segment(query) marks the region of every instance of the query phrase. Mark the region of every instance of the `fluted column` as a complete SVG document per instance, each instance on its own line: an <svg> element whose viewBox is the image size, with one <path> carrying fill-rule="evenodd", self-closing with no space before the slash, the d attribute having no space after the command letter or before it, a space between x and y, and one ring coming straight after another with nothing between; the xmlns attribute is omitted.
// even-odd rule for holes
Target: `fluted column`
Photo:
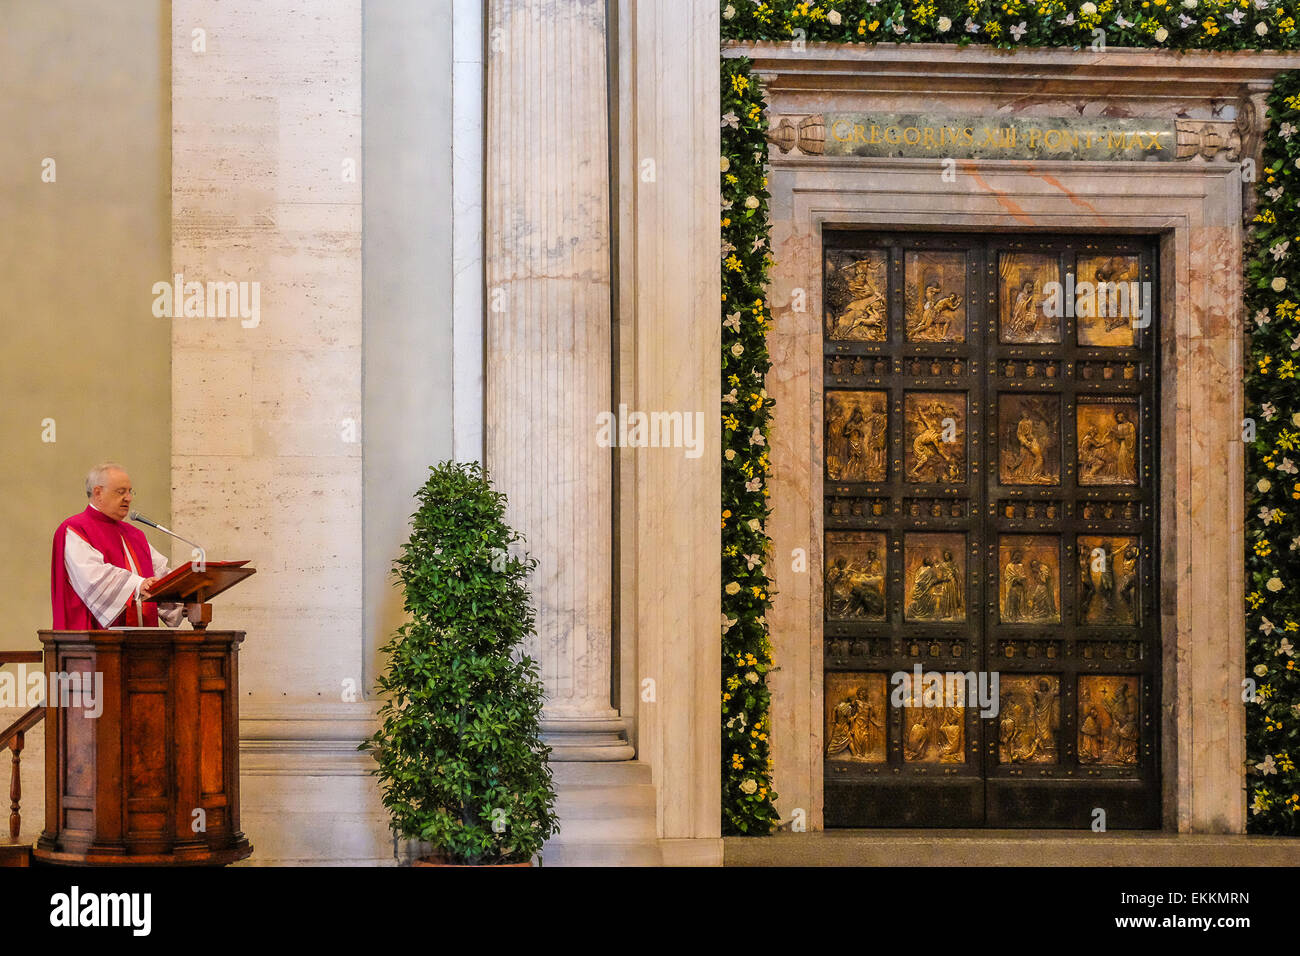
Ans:
<svg viewBox="0 0 1300 956"><path fill-rule="evenodd" d="M633 754L623 738L600 740L601 732L622 730L611 703L612 451L597 445L597 415L611 407L610 232L605 0L489 0L485 226L487 299L485 377L485 449L487 466L496 488L508 495L510 522L526 536L526 549L540 562L531 583L537 612L537 645L529 650L538 659L548 694L545 712L547 736L570 729L579 735L579 759L625 759Z"/></svg>

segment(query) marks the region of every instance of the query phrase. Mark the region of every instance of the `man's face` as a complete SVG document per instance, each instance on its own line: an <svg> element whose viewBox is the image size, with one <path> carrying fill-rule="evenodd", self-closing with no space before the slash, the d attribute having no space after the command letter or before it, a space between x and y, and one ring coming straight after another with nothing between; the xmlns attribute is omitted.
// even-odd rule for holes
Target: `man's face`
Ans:
<svg viewBox="0 0 1300 956"><path fill-rule="evenodd" d="M118 470L111 470L105 475L104 484L95 486L92 491L92 503L103 513L117 520L125 520L129 514L133 497L131 480L125 472Z"/></svg>

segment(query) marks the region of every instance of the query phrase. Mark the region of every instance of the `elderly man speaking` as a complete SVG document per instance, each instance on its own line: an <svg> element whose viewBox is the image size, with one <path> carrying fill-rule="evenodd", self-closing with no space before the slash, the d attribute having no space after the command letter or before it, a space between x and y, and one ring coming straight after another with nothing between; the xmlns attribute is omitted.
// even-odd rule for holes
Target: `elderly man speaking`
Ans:
<svg viewBox="0 0 1300 956"><path fill-rule="evenodd" d="M169 571L167 559L150 545L142 531L126 523L133 497L132 482L123 467L109 461L92 469L86 477L85 490L89 503L84 511L65 520L54 534L51 575L53 622L54 630L97 630L120 627L158 626L160 614L165 624L176 628L184 617L181 604L156 605L149 601L149 588Z"/></svg>

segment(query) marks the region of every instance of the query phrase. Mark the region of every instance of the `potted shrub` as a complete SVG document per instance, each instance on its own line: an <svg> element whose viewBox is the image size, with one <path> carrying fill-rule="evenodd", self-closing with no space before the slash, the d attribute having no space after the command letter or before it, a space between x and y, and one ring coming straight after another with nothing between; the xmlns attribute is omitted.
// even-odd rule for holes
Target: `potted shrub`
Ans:
<svg viewBox="0 0 1300 956"><path fill-rule="evenodd" d="M401 837L432 843L438 856L420 862L463 865L527 865L558 827L553 808L555 796L539 723L544 691L535 662L519 649L524 638L534 632L534 614L525 581L537 561L510 553L511 546L523 539L504 522L505 496L493 490L481 464L446 462L430 468L431 475L418 493L411 535L394 564L410 618L381 649L389 655L387 672L377 681L382 699L379 730L359 747L373 754L392 828Z"/></svg>

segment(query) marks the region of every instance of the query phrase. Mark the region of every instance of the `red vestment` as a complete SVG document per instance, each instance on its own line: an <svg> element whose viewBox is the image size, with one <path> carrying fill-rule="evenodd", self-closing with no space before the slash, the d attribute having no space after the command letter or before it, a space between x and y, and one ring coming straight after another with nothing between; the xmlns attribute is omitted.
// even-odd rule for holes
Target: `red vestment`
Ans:
<svg viewBox="0 0 1300 956"><path fill-rule="evenodd" d="M102 555L106 563L149 578L154 576L151 548L143 532L127 523L118 521L88 505L84 511L65 520L56 531L53 539L51 587L53 630L105 630L73 587L66 570L64 548L67 533L77 534ZM135 601L131 600L110 627L139 626ZM144 626L155 627L159 624L156 603L143 602ZM123 546L125 541L135 565L134 571Z"/></svg>

